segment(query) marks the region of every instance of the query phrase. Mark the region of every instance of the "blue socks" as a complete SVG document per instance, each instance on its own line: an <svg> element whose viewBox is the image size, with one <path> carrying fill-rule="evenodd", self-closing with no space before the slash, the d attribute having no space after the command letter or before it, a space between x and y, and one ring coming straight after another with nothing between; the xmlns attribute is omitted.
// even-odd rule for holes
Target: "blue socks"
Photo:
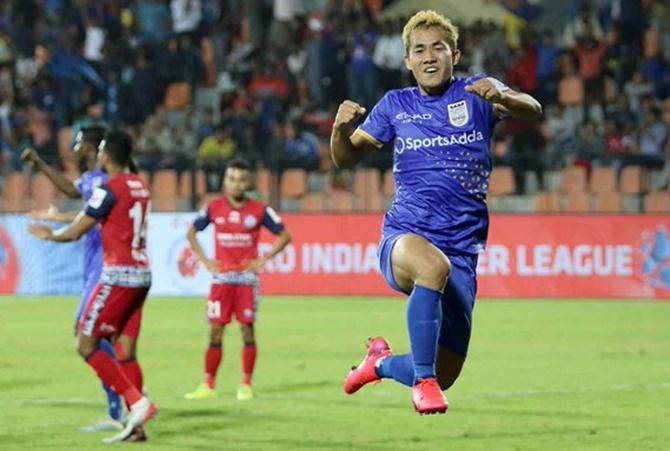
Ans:
<svg viewBox="0 0 670 451"><path fill-rule="evenodd" d="M402 384L410 387L414 385L414 363L411 354L406 354L402 355L395 355L384 358L376 369L377 375L382 378L390 378Z"/></svg>
<svg viewBox="0 0 670 451"><path fill-rule="evenodd" d="M409 298L407 309L407 323L410 340L411 354L390 356L382 360L376 371L378 376L382 378L391 378L400 383L412 387L418 379L435 377L435 361L441 317L441 292L421 286L416 285Z"/></svg>
<svg viewBox="0 0 670 451"><path fill-rule="evenodd" d="M408 300L407 313L407 323L414 366L415 380L419 379L435 377L435 362L441 317L441 306L440 299L443 293L416 284Z"/></svg>
<svg viewBox="0 0 670 451"><path fill-rule="evenodd" d="M121 419L122 411L122 406L119 395L110 387L104 384L103 383L103 388L106 392L108 405L108 413L111 418L118 421ZM111 342L103 338L99 343L99 347L102 351L110 356L110 357L115 358L115 352L114 347Z"/></svg>

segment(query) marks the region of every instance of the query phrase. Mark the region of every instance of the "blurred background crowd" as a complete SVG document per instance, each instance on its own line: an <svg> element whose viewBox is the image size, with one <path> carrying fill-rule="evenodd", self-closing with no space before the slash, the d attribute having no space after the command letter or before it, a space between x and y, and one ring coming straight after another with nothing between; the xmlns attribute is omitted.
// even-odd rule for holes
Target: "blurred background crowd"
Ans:
<svg viewBox="0 0 670 451"><path fill-rule="evenodd" d="M647 207L642 196L654 194L649 211L665 206L670 160L670 2L645 0L573 0L533 2L526 0L419 1L361 0L16 0L0 2L0 185L3 211L23 211L31 207L24 198L32 196L44 202L54 199L39 192L49 188L19 162L22 149L31 146L46 160L76 178L79 169L71 149L72 138L82 126L97 124L124 128L134 136L141 173L153 182L160 210L190 209L210 193L218 193L226 161L235 155L249 158L259 169L258 192L285 210L383 210L392 195L392 148L388 146L364 161L357 171L340 171L331 166L327 142L337 105L345 98L353 99L370 109L386 90L411 85L414 80L404 68L401 32L408 15L424 6L432 6L454 19L460 29L461 63L456 67L457 76L484 72L537 97L544 105L545 119L537 124L508 120L499 125L491 152L497 169L491 182L491 208L515 211L598 210L597 194L611 195L599 210L642 211Z"/></svg>

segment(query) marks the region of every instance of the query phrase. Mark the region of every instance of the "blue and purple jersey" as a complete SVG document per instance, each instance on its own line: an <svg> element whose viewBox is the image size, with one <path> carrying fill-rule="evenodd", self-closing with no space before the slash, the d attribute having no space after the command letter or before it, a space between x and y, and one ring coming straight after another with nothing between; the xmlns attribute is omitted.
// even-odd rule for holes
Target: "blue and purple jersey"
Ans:
<svg viewBox="0 0 670 451"><path fill-rule="evenodd" d="M385 217L382 234L413 233L422 236L448 254L479 254L485 246L489 223L486 197L492 166L490 147L494 127L497 121L492 104L463 89L486 75L479 75L467 78L455 78L445 92L438 96L423 96L417 87L389 91L376 105L355 133L361 133L379 148L384 143L394 142L395 199ZM502 90L509 89L497 80L491 79Z"/></svg>
<svg viewBox="0 0 670 451"><path fill-rule="evenodd" d="M102 265L103 259L102 242L100 234L100 227L97 225L85 235L85 276L92 272L99 275ZM96 188L107 182L108 177L106 173L100 169L96 169L91 171L87 171L81 174L81 176L75 183L76 188L81 194L84 201L88 202Z"/></svg>

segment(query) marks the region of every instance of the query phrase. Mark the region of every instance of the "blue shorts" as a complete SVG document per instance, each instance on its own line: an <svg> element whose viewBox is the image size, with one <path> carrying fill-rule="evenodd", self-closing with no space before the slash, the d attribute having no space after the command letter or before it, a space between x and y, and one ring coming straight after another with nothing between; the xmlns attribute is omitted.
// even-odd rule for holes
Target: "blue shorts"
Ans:
<svg viewBox="0 0 670 451"><path fill-rule="evenodd" d="M453 255L446 254L451 263L451 272L445 290L441 299L442 305L442 319L438 343L442 346L465 358L468 349L472 327L472 313L474 306L477 286L476 273L477 255ZM393 273L391 259L392 250L397 241L404 233L382 236L379 246L378 254L381 272L389 286L397 291L403 292L396 282Z"/></svg>

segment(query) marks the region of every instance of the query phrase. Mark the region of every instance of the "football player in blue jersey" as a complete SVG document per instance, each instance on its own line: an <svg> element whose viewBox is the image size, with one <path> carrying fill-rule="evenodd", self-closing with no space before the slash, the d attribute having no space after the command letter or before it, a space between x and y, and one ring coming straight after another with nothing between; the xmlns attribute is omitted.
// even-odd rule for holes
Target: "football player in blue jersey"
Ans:
<svg viewBox="0 0 670 451"><path fill-rule="evenodd" d="M105 133L105 128L100 126L90 126L82 129L75 137L73 149L77 154L82 173L79 179L72 181L61 172L50 166L32 149L26 149L21 156L22 160L33 165L35 169L45 174L58 190L71 199L82 199L87 202L95 189L107 181L107 174L97 166L97 159L98 147ZM84 287L79 305L76 312L75 325L77 324L83 308L91 293L99 281L102 269L103 257L102 243L99 230L97 226L85 235L84 270ZM107 395L109 417L93 425L81 429L85 432L92 432L124 429L122 423L123 408L117 393L109 387L102 385ZM60 212L53 207L45 211L33 212L32 217L36 219L63 222L71 222L79 212ZM115 358L115 348L108 340L101 340L101 348L111 356Z"/></svg>
<svg viewBox="0 0 670 451"><path fill-rule="evenodd" d="M420 11L407 22L402 35L406 50L405 63L419 86L388 91L357 128L366 108L348 99L339 106L331 136L331 155L337 167L348 167L355 164L368 152L390 142L394 144L395 199L385 217L379 249L380 268L388 284L393 288L409 295L407 307L407 325L410 341L410 353L394 356L386 339L377 337L368 341L368 351L362 363L348 374L344 387L345 393L352 394L368 383L390 378L412 388L412 398L416 411L421 414L445 413L448 405L443 393L459 376L465 360L471 333L472 312L476 293L476 258L484 247L488 230L486 196L492 165L490 153L491 138L496 121L506 116L534 120L542 117L542 107L532 96L512 90L499 81L482 74L466 78L454 77L453 70L461 55L457 47L458 31L449 19L433 11Z"/></svg>

